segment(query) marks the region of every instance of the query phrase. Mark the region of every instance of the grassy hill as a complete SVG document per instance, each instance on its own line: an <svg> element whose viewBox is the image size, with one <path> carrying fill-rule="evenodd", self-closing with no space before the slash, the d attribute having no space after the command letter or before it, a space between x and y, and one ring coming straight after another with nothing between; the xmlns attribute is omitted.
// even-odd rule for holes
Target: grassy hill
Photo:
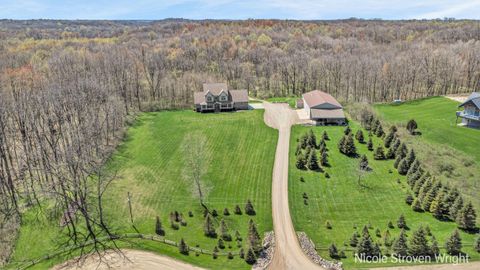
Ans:
<svg viewBox="0 0 480 270"><path fill-rule="evenodd" d="M216 209L219 214L218 221L222 218L226 219L232 237L237 229L245 239L247 232L249 219L253 217L261 234L272 229L271 210L271 180L277 136L276 131L263 124L263 111L213 114L200 114L189 111L144 113L129 131L125 142L119 147L107 169L118 171L119 179L113 182L106 196L105 208L109 220L119 232L135 232L131 225L127 201L127 192L131 193L134 225L143 234L154 234L156 216L160 217L166 232L166 238L177 242L183 237L189 246L195 246L212 251L218 240L205 237L203 233L203 209L191 192L192 186L182 178L183 160L181 146L186 135L193 132L203 133L207 139L206 148L211 159L205 179L209 188L206 203L212 209ZM36 258L54 250L57 242L61 238L57 220L38 220L33 209L25 215L13 259L19 261ZM191 252L189 256L180 255L177 248L158 243L145 241L135 241L131 244L122 244L126 247L151 250L202 266L222 270L227 264L229 269L247 269L251 267L237 256L231 261L224 256L214 260L211 255L196 256ZM183 213L188 226L182 226L177 230L170 229L169 214L172 210ZM235 205L241 205L242 211L248 198L252 201L256 211L256 216L238 215L233 214ZM227 247L221 252L239 251L235 241L225 243ZM61 260L57 258L38 265L36 269L43 269ZM223 215L223 208L228 208L231 214L227 217ZM193 217L188 216L189 211L193 212Z"/></svg>
<svg viewBox="0 0 480 270"><path fill-rule="evenodd" d="M365 175L361 180L361 186L358 182L358 170L359 158L350 158L340 153L337 147L337 143L343 135L344 127L313 127L293 126L290 146L289 193L290 204L294 225L297 231L305 231L314 242L322 256L329 259L328 246L333 243L341 250L345 250L347 258L342 260L346 269L379 266L387 266L383 264L358 264L354 262L353 253L355 249L347 245L354 231L361 232L364 225L371 224L370 234L375 241L382 242L382 238L375 236L375 229L379 229L382 235L388 229L387 225L390 220L396 227L388 230L392 237L397 237L400 231L395 224L401 214L405 215L407 224L410 228L409 234L421 225L428 225L442 248L446 239L457 226L452 222L441 222L433 218L430 213L416 213L405 202L406 193L409 189L404 176L400 176L393 167L393 160L387 160L377 161L373 159L373 152L368 151L366 145L356 142L359 154L366 154L373 170ZM295 165L296 158L295 154L297 139L312 128L318 139L325 130L331 138L327 142L330 166L324 169L331 176L328 180L323 173L298 170ZM463 249L475 259L480 259L479 254L473 251L472 246L474 239L474 235L462 233L463 244L468 246ZM351 126L354 133L359 129L359 125L351 121ZM308 195L308 205L304 204L303 193ZM375 147L380 144L380 139L374 137L374 143ZM327 229L325 224L328 220L333 228ZM384 254L388 251L382 246ZM300 177L304 178L304 182L300 182Z"/></svg>
<svg viewBox="0 0 480 270"><path fill-rule="evenodd" d="M393 105L381 104L374 107L378 114L384 121L400 126L404 126L409 119L414 119L418 124L422 136L411 136L405 133L405 129L401 129L401 134L405 141L416 150L419 157L429 170L445 182L455 183L462 191L474 204L480 211L480 180L480 148L479 144L480 130L457 126L455 112L458 108L459 103L444 97L434 97L432 98L424 99L407 102L399 105Z"/></svg>

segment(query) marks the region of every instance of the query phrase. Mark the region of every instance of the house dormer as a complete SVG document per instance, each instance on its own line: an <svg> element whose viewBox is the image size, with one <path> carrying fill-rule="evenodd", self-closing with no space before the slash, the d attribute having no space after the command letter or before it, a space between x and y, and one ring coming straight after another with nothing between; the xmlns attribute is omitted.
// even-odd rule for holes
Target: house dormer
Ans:
<svg viewBox="0 0 480 270"><path fill-rule="evenodd" d="M208 91L205 95L205 101L208 102L214 102L215 100L215 99L214 95L210 92Z"/></svg>
<svg viewBox="0 0 480 270"><path fill-rule="evenodd" d="M228 93L227 95L226 91L221 90L223 91L219 94L218 98L219 96L219 101L224 102L228 101Z"/></svg>

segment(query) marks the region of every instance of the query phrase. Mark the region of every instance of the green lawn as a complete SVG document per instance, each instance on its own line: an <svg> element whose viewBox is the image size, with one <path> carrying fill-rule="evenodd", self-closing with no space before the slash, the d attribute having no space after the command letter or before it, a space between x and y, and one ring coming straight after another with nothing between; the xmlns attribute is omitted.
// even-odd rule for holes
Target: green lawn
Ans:
<svg viewBox="0 0 480 270"><path fill-rule="evenodd" d="M296 108L296 99L297 101L298 97L270 97L272 98L268 98L267 101L275 103L276 102L288 103L291 108Z"/></svg>
<svg viewBox="0 0 480 270"><path fill-rule="evenodd" d="M430 98L407 102L399 105L376 105L374 108L385 121L391 123L404 126L409 119L415 119L419 126L420 136L411 136L403 132L403 137L407 143L416 149L419 156L428 169L438 176L442 181L456 184L462 191L475 205L480 212L480 180L480 148L479 144L480 134L480 130L464 127L456 126L456 116L455 112L458 108L459 103L444 97L435 97Z"/></svg>
<svg viewBox="0 0 480 270"><path fill-rule="evenodd" d="M261 233L272 230L271 209L271 179L277 135L276 131L263 124L263 111L255 110L234 113L203 114L187 111L148 113L141 115L135 125L131 127L124 143L119 147L107 169L118 171L119 179L114 182L106 195L106 208L108 220L120 232L135 232L130 223L126 192L131 192L134 223L140 232L146 234L154 234L155 216L160 216L166 232L166 239L179 241L182 236L188 244L212 251L218 240L205 237L203 233L203 211L197 199L192 195L191 185L183 180L182 175L183 162L181 145L187 133L202 132L207 138L207 149L212 159L205 177L210 189L206 200L209 207L219 212L218 220L225 218L232 234L238 229L245 240L250 216L233 214L234 206L239 203L243 210L246 200L251 199L257 213L253 218ZM13 259L17 261L36 258L54 250L59 237L58 220L51 221L43 219L37 220L35 210L31 210L25 215ZM122 244L122 246L156 251L200 266L217 269L247 269L251 267L237 256L232 261L223 256L215 260L209 255L201 255L197 257L192 253L188 256L181 255L176 248L155 242L135 241L135 244ZM169 227L169 213L176 210L183 214L187 222L187 227L180 226L180 230L174 230ZM57 258L36 266L35 269L43 269L62 260ZM239 249L234 242L227 242L224 252L231 251L236 253ZM224 207L230 210L231 216L222 216ZM187 216L189 211L193 211L194 217Z"/></svg>
<svg viewBox="0 0 480 270"><path fill-rule="evenodd" d="M334 242L340 250L345 249L347 258L342 260L346 269L352 269L365 267L386 266L385 264L377 265L355 263L353 257L353 248L347 246L356 226L359 234L364 225L371 223L372 228L369 233L376 242L382 240L374 235L378 227L382 234L386 231L388 222L392 221L395 225L400 214L404 214L409 227L414 230L421 225L428 225L442 248L445 240L457 226L452 222L441 222L434 219L430 213L418 213L411 210L404 200L408 187L404 176L400 176L393 167L393 160L383 161L374 161L372 152L368 151L365 144L356 143L359 154L367 154L372 171L366 174L361 181L363 187L357 184L358 178L358 158L350 158L340 153L336 145L343 135L344 127L315 127L293 126L290 147L289 190L289 198L294 226L297 231L305 231L314 242L319 250L320 255L329 258L328 246ZM295 165L296 158L295 153L297 139L309 129L313 129L318 139L325 129L331 138L327 143L331 167L325 168L331 178L327 179L323 173L298 170ZM475 259L480 259L479 254L473 251L472 247L474 236L462 232L463 243L471 245L463 249ZM354 134L359 127L356 122L350 122ZM390 230L392 237L396 237L400 230L396 228ZM308 205L304 205L303 192L308 194ZM380 145L380 140L374 137L374 146ZM325 225L328 220L332 225L332 229L327 229ZM300 182L300 177L304 177L305 182ZM384 255L386 249L382 245ZM399 184L396 179L401 179Z"/></svg>

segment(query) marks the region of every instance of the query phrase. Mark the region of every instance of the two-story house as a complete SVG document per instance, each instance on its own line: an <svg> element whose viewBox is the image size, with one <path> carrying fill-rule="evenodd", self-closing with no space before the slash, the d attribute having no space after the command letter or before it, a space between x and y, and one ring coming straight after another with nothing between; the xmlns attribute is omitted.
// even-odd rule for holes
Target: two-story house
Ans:
<svg viewBox="0 0 480 270"><path fill-rule="evenodd" d="M248 110L248 95L247 90L228 90L226 83L204 83L203 86L203 92L194 92L194 101L195 111L200 112L215 112L237 110Z"/></svg>
<svg viewBox="0 0 480 270"><path fill-rule="evenodd" d="M457 114L457 120L459 116L461 119L462 117L462 122L465 126L474 127L480 127L480 92L473 92L468 98L466 101L459 105L459 107L463 107L464 111L458 111Z"/></svg>

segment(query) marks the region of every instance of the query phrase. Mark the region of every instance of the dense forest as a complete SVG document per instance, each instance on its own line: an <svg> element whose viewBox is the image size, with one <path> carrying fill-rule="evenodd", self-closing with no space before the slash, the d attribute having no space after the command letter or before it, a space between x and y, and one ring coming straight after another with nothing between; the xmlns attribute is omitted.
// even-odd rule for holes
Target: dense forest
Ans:
<svg viewBox="0 0 480 270"><path fill-rule="evenodd" d="M202 82L225 81L233 88L247 89L251 97L294 96L315 89L326 91L344 102L378 102L475 91L480 89L480 21L449 20L415 21L346 20L332 21L287 21L265 20L230 21L195 21L170 19L162 21L64 21L42 20L22 21L0 20L0 192L1 218L17 221L16 215L28 207L44 205L44 201L54 202L57 215L63 215L72 243L96 239L97 235L111 234L109 226L103 221L101 199L105 189L114 176L102 174L101 167L122 137L125 126L136 112L191 107L194 91L200 91ZM75 222L69 222L73 210L81 214L81 235Z"/></svg>

